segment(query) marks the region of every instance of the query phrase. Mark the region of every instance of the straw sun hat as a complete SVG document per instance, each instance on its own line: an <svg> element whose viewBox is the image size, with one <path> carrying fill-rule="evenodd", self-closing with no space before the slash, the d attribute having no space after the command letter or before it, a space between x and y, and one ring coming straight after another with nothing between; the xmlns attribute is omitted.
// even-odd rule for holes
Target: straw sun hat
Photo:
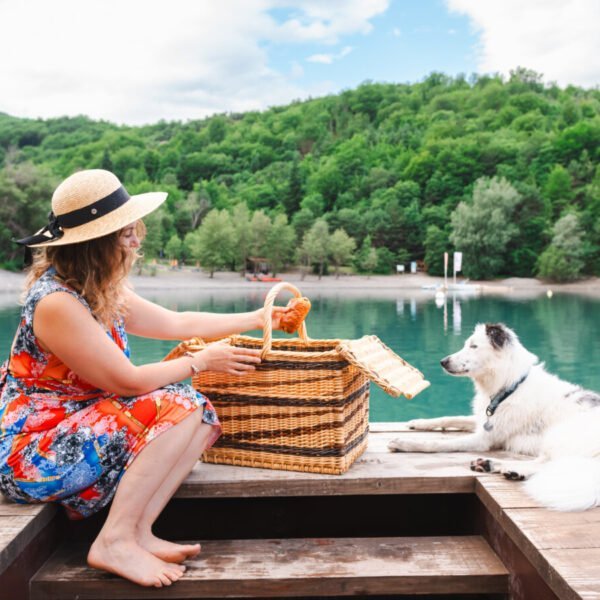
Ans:
<svg viewBox="0 0 600 600"><path fill-rule="evenodd" d="M106 170L94 169L77 172L66 179L56 189L52 198L52 210L49 215L49 223L35 234L16 242L29 247L54 246L72 244L101 237L119 230L152 212L166 200L167 192L153 192L130 196L114 174Z"/></svg>

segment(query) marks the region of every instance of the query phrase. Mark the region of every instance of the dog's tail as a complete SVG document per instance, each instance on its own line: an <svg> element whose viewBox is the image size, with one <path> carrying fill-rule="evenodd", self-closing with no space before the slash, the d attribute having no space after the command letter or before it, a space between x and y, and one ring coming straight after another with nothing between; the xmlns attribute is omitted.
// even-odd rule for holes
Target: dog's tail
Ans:
<svg viewBox="0 0 600 600"><path fill-rule="evenodd" d="M526 482L525 489L531 496L545 507L561 511L582 511L600 505L600 462L599 458L583 457L565 457L558 459L552 460Z"/></svg>

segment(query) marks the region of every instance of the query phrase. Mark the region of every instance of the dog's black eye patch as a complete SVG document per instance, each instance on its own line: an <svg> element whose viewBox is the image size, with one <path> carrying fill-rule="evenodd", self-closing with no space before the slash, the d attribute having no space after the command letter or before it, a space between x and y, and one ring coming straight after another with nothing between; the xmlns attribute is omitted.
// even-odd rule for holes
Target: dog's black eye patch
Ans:
<svg viewBox="0 0 600 600"><path fill-rule="evenodd" d="M510 340L510 336L508 332L505 327L501 324L486 324L485 328L486 334L492 345L496 349L500 349L504 347Z"/></svg>

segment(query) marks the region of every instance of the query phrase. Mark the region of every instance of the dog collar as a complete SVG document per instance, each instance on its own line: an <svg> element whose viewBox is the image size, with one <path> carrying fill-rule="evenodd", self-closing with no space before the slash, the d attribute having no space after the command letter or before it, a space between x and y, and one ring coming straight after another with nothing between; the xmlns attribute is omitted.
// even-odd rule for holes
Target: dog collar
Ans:
<svg viewBox="0 0 600 600"><path fill-rule="evenodd" d="M486 415L489 417L493 416L499 405L507 398L525 381L529 374L528 370L519 380L515 382L510 386L502 389L495 395L491 399L490 403L486 409Z"/></svg>

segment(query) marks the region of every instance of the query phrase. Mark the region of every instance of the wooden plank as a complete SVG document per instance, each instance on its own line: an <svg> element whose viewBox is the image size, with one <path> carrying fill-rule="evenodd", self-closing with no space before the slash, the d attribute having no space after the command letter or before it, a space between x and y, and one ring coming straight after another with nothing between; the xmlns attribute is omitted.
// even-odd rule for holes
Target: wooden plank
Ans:
<svg viewBox="0 0 600 600"><path fill-rule="evenodd" d="M10 564L7 568L0 573L0 598L8 600L29 600L29 584L31 578L55 550L59 542L60 534L60 528L59 519L53 519L28 543L26 547Z"/></svg>
<svg viewBox="0 0 600 600"><path fill-rule="evenodd" d="M11 562L23 552L31 541L50 521L56 513L56 507L52 505L46 505L36 514L12 515L0 517L0 574L11 564Z"/></svg>
<svg viewBox="0 0 600 600"><path fill-rule="evenodd" d="M541 508L541 505L524 492L524 482L510 481L499 475L495 474L488 474L477 479L475 489L479 497L483 500L485 496L491 497L498 507L503 509L510 508Z"/></svg>
<svg viewBox="0 0 600 600"><path fill-rule="evenodd" d="M354 464L347 473L340 475L327 475L199 463L182 484L175 496L181 498L204 497L234 497L378 494L473 493L475 479L480 475L470 471L470 461L478 457L479 453L392 453L387 450L387 443L394 437L419 435L424 439L434 439L450 435L465 435L460 433L424 432L384 432L370 434L368 450ZM486 453L486 456L506 457L506 453Z"/></svg>
<svg viewBox="0 0 600 600"><path fill-rule="evenodd" d="M575 513L561 513L541 508L527 508L525 509L505 509L502 521L504 528L553 590L561 599L574 600L583 597L600 598L594 595L600 586L600 509Z"/></svg>
<svg viewBox="0 0 600 600"><path fill-rule="evenodd" d="M539 508L539 504L528 496L524 491L522 482L509 481L500 476L493 474L478 477L475 483L475 492L486 508L497 520L502 521L505 509L510 508Z"/></svg>
<svg viewBox="0 0 600 600"><path fill-rule="evenodd" d="M541 509L506 509L506 514L513 522L523 535L525 535L538 550L545 549L600 549L600 507L589 511L564 513ZM600 562L597 564L599 581L600 579Z"/></svg>
<svg viewBox="0 0 600 600"><path fill-rule="evenodd" d="M44 504L18 504L10 501L1 494L0 495L0 517L5 516L34 515L36 515L43 511L45 506Z"/></svg>
<svg viewBox="0 0 600 600"><path fill-rule="evenodd" d="M0 518L0 557L4 551L27 526L27 525L37 517L30 515L25 515L21 516L5 516Z"/></svg>
<svg viewBox="0 0 600 600"><path fill-rule="evenodd" d="M479 504L472 513L475 520L475 531L482 534L491 547L506 567L510 574L509 587L509 596L511 600L559 600L557 596L545 581L546 573L540 573L531 563L515 543L506 533L498 521L483 505Z"/></svg>
<svg viewBox="0 0 600 600"><path fill-rule="evenodd" d="M416 434L422 433L409 428L408 422L369 422L369 428L371 433L388 433L403 432L418 433ZM443 433L461 433L453 430L449 430Z"/></svg>
<svg viewBox="0 0 600 600"><path fill-rule="evenodd" d="M588 600L600 600L600 547L591 549L561 549L545 550L544 554L548 561L566 582L574 592L573 597Z"/></svg>
<svg viewBox="0 0 600 600"><path fill-rule="evenodd" d="M63 546L32 579L32 600L72 598L75 592L80 600L112 597L116 599L167 598L263 597L331 596L426 593L436 594L507 593L508 572L480 536L458 537L372 538L206 541L200 556L187 562L188 568L183 578L171 587L157 590L141 588L121 578L88 568L84 563L85 549Z"/></svg>
<svg viewBox="0 0 600 600"><path fill-rule="evenodd" d="M535 507L535 502L531 501L523 492L521 483L515 482L512 490L499 480L481 477L476 481L476 493L501 527L542 577L547 584L558 597L565 600L575 600L582 597L597 598L594 586L600 583L598 551L600 547L600 508L589 511L574 513L563 513ZM564 553L565 557L576 556L580 561L579 565L559 560ZM593 566L594 577L588 577L588 564L589 560Z"/></svg>

